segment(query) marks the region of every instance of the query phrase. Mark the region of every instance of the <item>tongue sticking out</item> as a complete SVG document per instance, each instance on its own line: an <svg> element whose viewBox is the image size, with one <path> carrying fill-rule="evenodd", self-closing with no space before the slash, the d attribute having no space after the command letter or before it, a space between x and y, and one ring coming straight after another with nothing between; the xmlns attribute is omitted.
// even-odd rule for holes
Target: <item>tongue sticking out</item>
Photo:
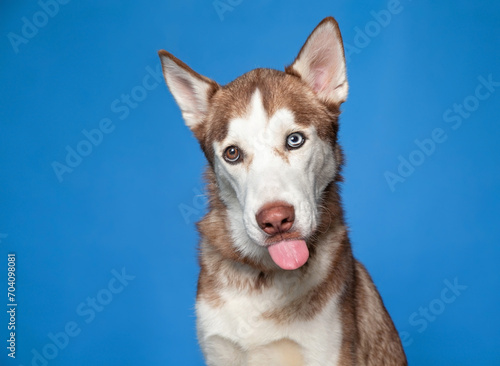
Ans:
<svg viewBox="0 0 500 366"><path fill-rule="evenodd" d="M271 257L276 264L283 269L288 270L294 270L300 267L305 264L309 257L309 252L306 244L304 240L293 240L289 241L282 241L272 245L267 248Z"/></svg>

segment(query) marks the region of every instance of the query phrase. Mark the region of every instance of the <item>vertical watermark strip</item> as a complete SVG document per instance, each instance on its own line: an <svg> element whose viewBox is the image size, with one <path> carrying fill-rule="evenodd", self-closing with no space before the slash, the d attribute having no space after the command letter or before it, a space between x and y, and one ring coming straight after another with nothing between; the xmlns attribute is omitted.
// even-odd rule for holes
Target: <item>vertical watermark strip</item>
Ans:
<svg viewBox="0 0 500 366"><path fill-rule="evenodd" d="M16 327L16 315L17 303L15 291L16 289L15 270L16 272L16 257L15 253L9 253L7 258L8 264L8 277L7 281L8 285L7 297L8 299L7 308L7 312L9 315L9 320L7 328L9 332L9 337L7 340L8 345L7 347L8 353L8 357L15 358L16 350L16 335L15 331Z"/></svg>

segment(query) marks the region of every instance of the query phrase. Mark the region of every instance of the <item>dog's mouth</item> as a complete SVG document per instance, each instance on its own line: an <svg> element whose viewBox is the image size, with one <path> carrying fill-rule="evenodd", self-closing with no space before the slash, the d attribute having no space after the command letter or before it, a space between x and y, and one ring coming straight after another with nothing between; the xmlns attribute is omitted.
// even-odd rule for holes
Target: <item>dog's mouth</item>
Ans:
<svg viewBox="0 0 500 366"><path fill-rule="evenodd" d="M294 270L299 268L305 264L309 257L309 251L306 243L304 239L298 237L297 233L281 233L269 238L266 241L268 251L274 263L284 270Z"/></svg>

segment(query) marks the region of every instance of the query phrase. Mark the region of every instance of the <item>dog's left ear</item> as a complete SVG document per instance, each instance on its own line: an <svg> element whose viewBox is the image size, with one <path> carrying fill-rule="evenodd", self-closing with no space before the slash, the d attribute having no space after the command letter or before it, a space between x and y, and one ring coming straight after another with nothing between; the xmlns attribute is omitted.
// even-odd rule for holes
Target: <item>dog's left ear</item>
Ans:
<svg viewBox="0 0 500 366"><path fill-rule="evenodd" d="M339 105L346 100L348 92L348 86L346 74L346 68L344 52L341 34L336 20L332 17L328 17L322 20L308 38L305 43L294 62L284 70L288 73L296 75L303 79L324 102Z"/></svg>

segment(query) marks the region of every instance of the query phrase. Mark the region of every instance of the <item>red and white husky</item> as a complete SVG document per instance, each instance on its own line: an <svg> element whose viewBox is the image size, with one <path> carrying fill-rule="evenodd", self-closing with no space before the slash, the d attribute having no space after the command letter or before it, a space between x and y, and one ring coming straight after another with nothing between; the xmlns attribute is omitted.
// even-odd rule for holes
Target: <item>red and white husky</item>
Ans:
<svg viewBox="0 0 500 366"><path fill-rule="evenodd" d="M224 86L195 72L184 63L166 51L159 51L166 82L181 110L183 118L198 140L209 163L206 174L210 202L208 212L198 225L200 236L200 272L196 305L198 337L208 365L220 366L253 365L263 366L396 365L406 365L406 358L396 330L366 269L353 257L342 210L338 187L343 157L337 138L340 104L346 100L348 89L343 44L337 22L330 17L323 20L311 34L295 60L284 72L270 69L255 69Z"/></svg>

